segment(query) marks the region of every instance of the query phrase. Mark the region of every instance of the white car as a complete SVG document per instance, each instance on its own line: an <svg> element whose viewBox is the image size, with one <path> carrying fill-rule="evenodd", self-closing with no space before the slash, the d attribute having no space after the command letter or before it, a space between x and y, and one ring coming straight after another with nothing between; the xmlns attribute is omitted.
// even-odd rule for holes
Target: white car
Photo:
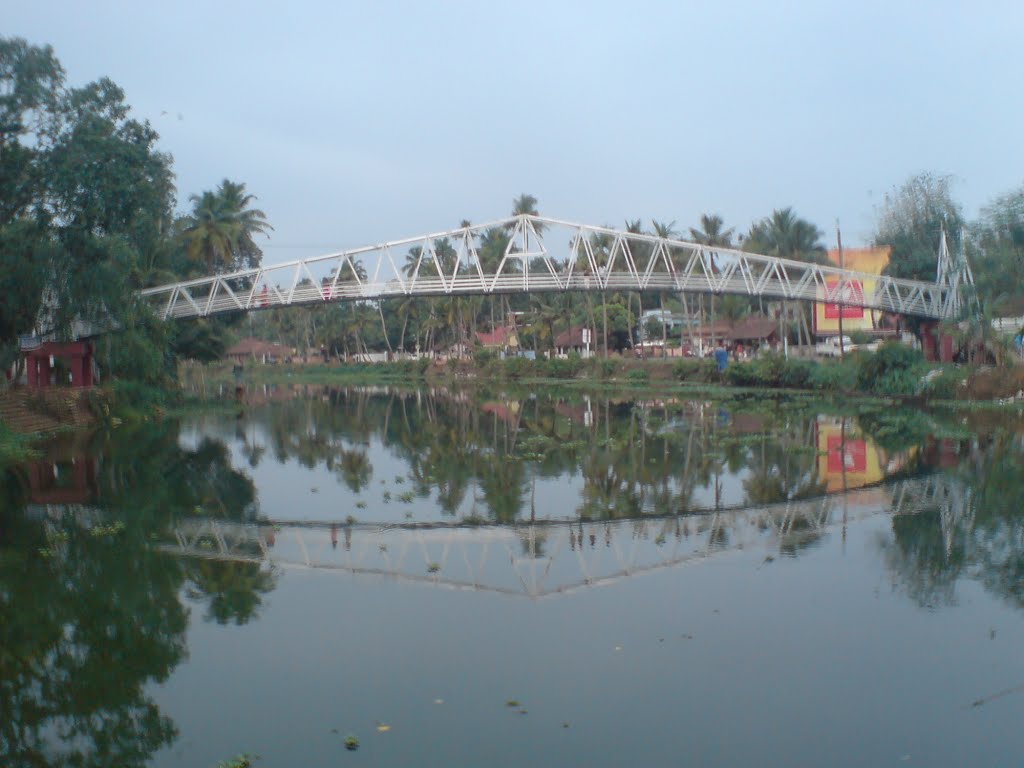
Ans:
<svg viewBox="0 0 1024 768"><path fill-rule="evenodd" d="M873 352L877 350L879 346L879 342L875 341L863 344L854 344L852 340L847 336L842 336L843 344L841 349L839 336L832 336L815 345L816 354L827 357L840 357L843 352L864 351Z"/></svg>

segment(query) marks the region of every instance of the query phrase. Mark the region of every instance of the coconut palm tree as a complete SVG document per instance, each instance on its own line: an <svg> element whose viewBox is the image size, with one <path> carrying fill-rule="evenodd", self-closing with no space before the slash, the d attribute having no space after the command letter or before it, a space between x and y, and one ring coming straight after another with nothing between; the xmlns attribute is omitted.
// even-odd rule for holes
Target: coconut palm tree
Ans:
<svg viewBox="0 0 1024 768"><path fill-rule="evenodd" d="M533 216L539 216L537 205L537 197L524 193L513 200L512 216L528 215ZM543 232L545 228L543 224L539 223L535 223L534 228L539 233Z"/></svg>
<svg viewBox="0 0 1024 768"><path fill-rule="evenodd" d="M823 233L817 226L796 215L791 207L774 210L771 215L754 224L751 228L744 244L746 250L759 252L767 255L821 264L827 263L826 250L821 241Z"/></svg>
<svg viewBox="0 0 1024 768"><path fill-rule="evenodd" d="M731 248L734 228L725 229L723 218L717 214L701 214L700 219L700 228L689 228L691 237L696 243L711 247ZM710 297L710 311L712 322L715 318L714 293ZM711 266L712 272L717 272L717 259L713 252L711 258ZM701 312L703 323L703 310Z"/></svg>
<svg viewBox="0 0 1024 768"><path fill-rule="evenodd" d="M261 263L262 253L253 238L258 234L266 235L272 229L263 211L248 207L256 198L245 193L245 185L224 179L216 191L189 196L193 205L192 212L181 220L181 237L190 260L203 265L210 272L222 272L257 266Z"/></svg>
<svg viewBox="0 0 1024 768"><path fill-rule="evenodd" d="M234 245L238 236L239 228L225 209L222 200L215 192L205 191L200 195L191 195L190 200L193 205L192 212L182 222L181 238L184 243L189 260L205 267L208 272L226 271L233 260Z"/></svg>
<svg viewBox="0 0 1024 768"><path fill-rule="evenodd" d="M791 207L773 210L771 215L752 225L744 244L744 249L772 256L819 264L828 264L826 249L821 242L823 232L810 222L797 216ZM808 325L806 314L802 314L797 327L798 340ZM811 341L809 331L805 331L808 336L807 342Z"/></svg>
<svg viewBox="0 0 1024 768"><path fill-rule="evenodd" d="M667 223L652 219L651 223L655 235L666 240L673 240L678 239L679 234L675 227L675 220ZM683 333L689 328L691 335L691 346L692 344L692 328L689 322L689 309L685 291L680 291L680 298L686 320ZM679 261L685 257L686 252L676 248L669 248L669 259L674 268L681 266ZM667 326L663 321L663 346L667 340ZM660 296L660 307L664 317L664 295L663 292ZM680 341L682 342L682 335Z"/></svg>
<svg viewBox="0 0 1024 768"><path fill-rule="evenodd" d="M223 201L225 207L231 214L238 227L238 234L236 242L236 259L244 262L238 266L255 267L261 263L262 252L253 239L255 234L268 235L268 230L273 231L262 210L249 207L257 199L254 195L246 194L246 185L224 179L217 192Z"/></svg>
<svg viewBox="0 0 1024 768"><path fill-rule="evenodd" d="M724 220L719 214L701 214L700 219L700 228L689 228L690 235L694 242L704 245L728 248L732 246L732 240L734 233L734 228L724 228Z"/></svg>

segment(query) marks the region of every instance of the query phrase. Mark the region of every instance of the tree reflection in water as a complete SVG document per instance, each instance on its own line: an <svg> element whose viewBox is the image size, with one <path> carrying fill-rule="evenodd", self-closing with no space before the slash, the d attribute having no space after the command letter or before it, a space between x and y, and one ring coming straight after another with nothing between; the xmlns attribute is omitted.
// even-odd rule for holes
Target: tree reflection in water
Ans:
<svg viewBox="0 0 1024 768"><path fill-rule="evenodd" d="M154 682L163 682L187 655L185 642L189 613L181 594L199 584L211 590L209 579L190 575L191 566L150 546L179 520L203 509L240 522L253 519L255 494L251 481L231 467L224 444L205 439L195 450L181 449L175 426L150 426L101 437L94 445L82 447L74 461L96 462L96 487L72 505L34 504L30 470L8 470L3 478L4 498L0 513L0 760L5 765L64 766L141 766L176 738L175 724L159 711L145 689ZM209 615L244 621L254 615L260 589L268 585L246 577L218 578L210 599Z"/></svg>
<svg viewBox="0 0 1024 768"><path fill-rule="evenodd" d="M1024 435L1001 431L987 438L976 438L962 443L963 460L952 473L960 485L960 497L917 498L917 514L894 517L891 536L879 542L894 581L922 606L933 608L954 604L957 598L956 583L963 578L977 580L989 591L1018 608L1024 608L1024 476L1020 469L1024 452Z"/></svg>
<svg viewBox="0 0 1024 768"><path fill-rule="evenodd" d="M649 543L653 563L661 546L698 539L710 549L736 546L742 532L714 512L732 507L793 503L839 489L918 473L941 463L919 417L841 418L839 448L821 437L840 420L775 402L740 408L699 401L598 401L579 396L467 396L443 391L313 390L304 397L271 404L249 403L237 417L203 416L193 448L183 448L176 425L151 425L97 437L81 459L96 457L94 496L62 511L31 504L34 491L23 472L7 472L0 502L0 753L10 765L140 766L175 738L175 727L145 694L146 686L165 680L186 655L185 634L191 601L201 604L204 621L240 624L253 620L279 577L258 548L233 559L167 556L176 524L201 517L253 525L261 513L250 477L233 467L225 441L237 440L244 465L254 469L271 460L325 468L354 495L367 491L373 477L372 446L379 445L405 463L414 495L433 497L441 514L457 520L518 525L536 517L574 520L567 530L529 526L510 532L524 561L535 564L563 552L612 552L611 528L632 525L632 536ZM1024 448L1018 435L1001 432L949 444L961 466L947 469L964 502L953 515L949 496L916 499L915 515L896 515L884 547L887 567L914 600L934 607L954 601L957 579L972 578L1018 607L1024 607L1024 482L1019 467ZM780 553L795 555L820 540L825 527L801 516L784 521L782 512L763 523L778 526ZM573 479L579 494L574 506L550 510L539 490L543 480ZM352 528L344 527L346 544L336 556L348 553Z"/></svg>

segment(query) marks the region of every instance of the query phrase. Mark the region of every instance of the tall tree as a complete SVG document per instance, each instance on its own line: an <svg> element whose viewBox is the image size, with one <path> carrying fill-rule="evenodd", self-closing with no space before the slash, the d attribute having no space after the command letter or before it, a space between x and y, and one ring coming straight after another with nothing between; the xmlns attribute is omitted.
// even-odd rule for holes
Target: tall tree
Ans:
<svg viewBox="0 0 1024 768"><path fill-rule="evenodd" d="M272 229L263 211L249 207L256 198L245 192L245 185L224 179L217 190L189 196L193 205L191 213L181 221L181 236L190 258L210 272L226 272L259 266L263 254L253 238L258 234L266 235Z"/></svg>
<svg viewBox="0 0 1024 768"><path fill-rule="evenodd" d="M744 243L744 249L776 257L821 264L828 264L827 253L821 241L823 233L816 225L796 215L791 207L774 210L771 215L753 224ZM804 335L808 344L812 341L807 317L810 310L810 305L800 309L797 319L797 339ZM783 300L783 317L788 315L786 304Z"/></svg>
<svg viewBox="0 0 1024 768"><path fill-rule="evenodd" d="M744 242L745 250L772 256L814 263L827 263L826 249L822 243L823 232L812 223L796 215L791 207L773 210L771 215L753 224Z"/></svg>
<svg viewBox="0 0 1024 768"><path fill-rule="evenodd" d="M694 242L711 247L731 248L734 228L725 228L723 218L717 214L705 214L701 215L699 228L689 228L690 235ZM710 296L710 313L713 322L716 316L713 292ZM711 259L711 272L717 272L717 258L712 254ZM701 300L700 311L703 323L703 301Z"/></svg>
<svg viewBox="0 0 1024 768"><path fill-rule="evenodd" d="M887 273L895 277L935 281L937 272L937 256L942 230L946 231L950 249L957 250L962 230L965 223L961 207L951 196L951 176L921 173L910 178L899 188L886 195L882 208L879 212L874 239L875 245L891 245L892 253Z"/></svg>
<svg viewBox="0 0 1024 768"><path fill-rule="evenodd" d="M970 256L979 296L989 309L996 314L1024 314L1024 186L1016 190L996 198L982 209L980 220L973 229L975 248Z"/></svg>
<svg viewBox="0 0 1024 768"><path fill-rule="evenodd" d="M690 235L694 242L709 246L731 248L735 228L725 228L723 218L717 214L705 214L700 215L699 228L689 228Z"/></svg>

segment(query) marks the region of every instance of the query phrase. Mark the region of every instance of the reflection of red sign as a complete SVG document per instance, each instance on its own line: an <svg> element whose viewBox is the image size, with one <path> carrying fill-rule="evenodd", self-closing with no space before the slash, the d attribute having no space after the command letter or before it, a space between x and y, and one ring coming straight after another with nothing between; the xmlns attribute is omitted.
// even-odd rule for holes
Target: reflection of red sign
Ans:
<svg viewBox="0 0 1024 768"><path fill-rule="evenodd" d="M864 299L863 283L858 280L845 281L840 289L838 279L826 279L826 298L831 299L833 303L824 302L824 314L826 319L839 319L840 301L842 305L842 319L856 319L863 318L865 310L862 306L850 306L850 304L863 303Z"/></svg>
<svg viewBox="0 0 1024 768"><path fill-rule="evenodd" d="M842 437L838 435L828 435L827 440L828 464L828 471L832 473L851 472L862 473L866 472L866 445L864 439L847 439L844 447Z"/></svg>

